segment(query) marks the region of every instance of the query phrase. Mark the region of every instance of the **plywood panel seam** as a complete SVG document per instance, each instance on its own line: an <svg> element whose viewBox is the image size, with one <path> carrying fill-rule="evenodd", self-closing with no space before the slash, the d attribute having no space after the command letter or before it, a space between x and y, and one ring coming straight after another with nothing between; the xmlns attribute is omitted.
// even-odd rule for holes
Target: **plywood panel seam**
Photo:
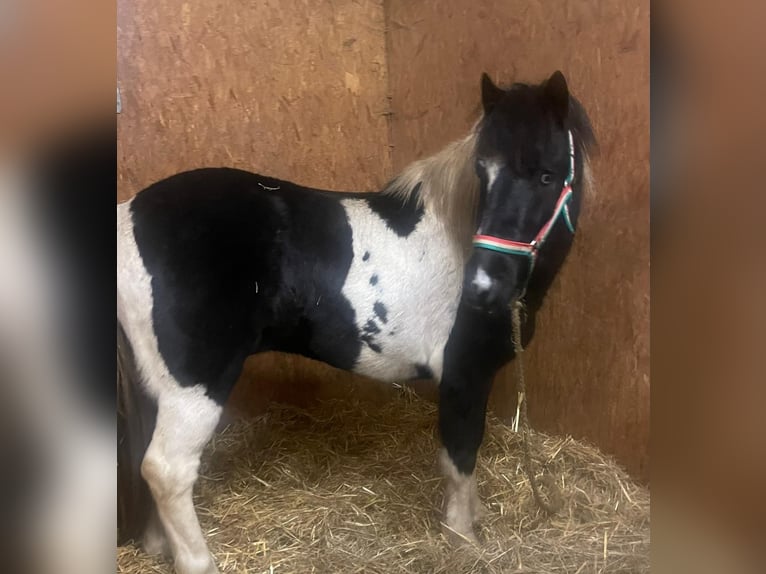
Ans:
<svg viewBox="0 0 766 574"><path fill-rule="evenodd" d="M384 53L383 57L385 69L386 81L386 108L385 113L387 128L387 147L389 171L388 178L392 178L394 174L393 149L394 151L393 104L392 106L393 94L390 61L390 55L392 51L389 14L390 16L390 0L383 0L382 5L384 21Z"/></svg>

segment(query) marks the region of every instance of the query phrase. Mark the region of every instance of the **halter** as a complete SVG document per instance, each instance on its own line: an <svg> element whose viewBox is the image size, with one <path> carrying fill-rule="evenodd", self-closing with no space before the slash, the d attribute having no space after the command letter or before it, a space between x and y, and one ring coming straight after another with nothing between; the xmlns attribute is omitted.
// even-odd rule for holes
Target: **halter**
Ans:
<svg viewBox="0 0 766 574"><path fill-rule="evenodd" d="M474 246L485 249L507 254L528 256L530 262L530 274L534 267L539 250L559 217L563 214L563 218L570 232L574 234L575 230L571 220L568 204L573 195L572 185L575 172L575 156L572 132L568 130L570 165L568 175L564 182L563 188L557 202L553 213L531 242L524 242L509 240L487 235L474 235L473 240Z"/></svg>

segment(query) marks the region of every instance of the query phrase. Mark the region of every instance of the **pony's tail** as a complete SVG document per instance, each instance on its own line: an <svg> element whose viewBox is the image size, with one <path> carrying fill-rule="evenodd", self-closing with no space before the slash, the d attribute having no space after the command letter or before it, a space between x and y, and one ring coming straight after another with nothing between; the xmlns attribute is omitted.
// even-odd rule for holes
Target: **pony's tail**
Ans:
<svg viewBox="0 0 766 574"><path fill-rule="evenodd" d="M118 320L117 339L117 460L118 468L117 489L118 544L123 544L132 539L139 540L143 534L154 505L148 486L141 475L140 469L142 460L150 442L156 421L156 406L144 391L140 382L131 344Z"/></svg>

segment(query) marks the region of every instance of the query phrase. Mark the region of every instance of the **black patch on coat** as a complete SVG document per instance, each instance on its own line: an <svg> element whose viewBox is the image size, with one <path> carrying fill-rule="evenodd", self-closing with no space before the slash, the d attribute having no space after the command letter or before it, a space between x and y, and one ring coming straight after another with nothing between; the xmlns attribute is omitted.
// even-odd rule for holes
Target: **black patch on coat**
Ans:
<svg viewBox="0 0 766 574"><path fill-rule="evenodd" d="M415 364L416 374L416 379L433 379L434 375L432 371L429 366L422 364Z"/></svg>
<svg viewBox="0 0 766 574"><path fill-rule="evenodd" d="M152 315L160 352L171 373L183 386L204 384L210 397L223 404L239 375L246 357L254 352L272 350L299 353L347 370L353 369L362 346L354 311L341 292L353 256L351 229L338 195L238 170L220 168L184 172L150 186L136 197L131 205L135 239L143 261L152 278L153 309Z"/></svg>
<svg viewBox="0 0 766 574"><path fill-rule="evenodd" d="M377 274L373 274L370 278L369 283L373 286L377 285L379 279Z"/></svg>
<svg viewBox="0 0 766 574"><path fill-rule="evenodd" d="M365 342L371 350L377 353L381 353L382 351L381 347L375 342L375 336L379 334L381 330L375 321L371 319L369 319L363 328L361 336L360 335L361 340Z"/></svg>
<svg viewBox="0 0 766 574"><path fill-rule="evenodd" d="M379 327L373 319L368 320L363 329L363 334L374 335L379 334L381 331Z"/></svg>
<svg viewBox="0 0 766 574"><path fill-rule="evenodd" d="M383 324L387 323L387 308L382 302L378 301L374 303L373 310L376 316L380 319Z"/></svg>
<svg viewBox="0 0 766 574"><path fill-rule="evenodd" d="M365 261L369 260L370 256L370 255L369 251L365 251L365 252L363 255L362 260Z"/></svg>
<svg viewBox="0 0 766 574"><path fill-rule="evenodd" d="M425 209L420 201L419 189L421 184L419 182L407 200L385 193L366 194L364 198L368 203L369 207L386 223L387 227L401 237L406 237L412 233L422 218Z"/></svg>

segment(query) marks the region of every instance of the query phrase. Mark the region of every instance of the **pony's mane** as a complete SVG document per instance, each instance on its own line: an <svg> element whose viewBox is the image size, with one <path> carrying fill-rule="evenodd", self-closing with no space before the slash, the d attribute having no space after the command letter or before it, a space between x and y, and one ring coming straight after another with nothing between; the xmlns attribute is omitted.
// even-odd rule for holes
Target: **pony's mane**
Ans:
<svg viewBox="0 0 766 574"><path fill-rule="evenodd" d="M570 94L569 105L569 115L570 127L573 133L573 137L577 150L582 156L583 167L582 180L582 195L584 199L591 197L595 192L595 185L590 162L590 156L598 154L598 145L592 125L588 116L583 106L575 97Z"/></svg>
<svg viewBox="0 0 766 574"><path fill-rule="evenodd" d="M465 253L469 252L476 223L476 213L480 188L480 182L475 170L475 146L483 120L483 114L464 138L453 142L435 154L411 163L390 181L384 189L383 193L399 198L406 204L413 199L414 193L419 204L435 214ZM590 163L590 153L597 151L597 142L589 119L583 107L577 99L570 95L569 120L577 150L582 156L583 163L582 184L583 197L589 197L595 189Z"/></svg>
<svg viewBox="0 0 766 574"><path fill-rule="evenodd" d="M443 223L445 230L452 234L458 245L466 249L470 248L472 235L474 231L480 183L474 167L475 149L480 120L472 128L467 136L451 143L435 154L411 163L392 179L384 189L383 193L400 198L405 202L412 199L413 194L417 194L417 200L428 210L435 214L437 219Z"/></svg>

